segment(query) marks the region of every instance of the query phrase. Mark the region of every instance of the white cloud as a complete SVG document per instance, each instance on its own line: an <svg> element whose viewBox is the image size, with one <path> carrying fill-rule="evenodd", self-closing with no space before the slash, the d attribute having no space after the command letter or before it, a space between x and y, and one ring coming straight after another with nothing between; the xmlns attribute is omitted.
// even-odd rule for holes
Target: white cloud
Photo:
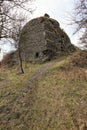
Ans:
<svg viewBox="0 0 87 130"><path fill-rule="evenodd" d="M59 18L60 16L63 17L64 13L68 11L70 12L70 9L71 11L74 5L73 2L75 0L36 0L36 4L34 5L38 8L37 9L34 13L34 16L33 17L39 16L44 14L45 13L50 13L48 14L52 16L50 17Z"/></svg>

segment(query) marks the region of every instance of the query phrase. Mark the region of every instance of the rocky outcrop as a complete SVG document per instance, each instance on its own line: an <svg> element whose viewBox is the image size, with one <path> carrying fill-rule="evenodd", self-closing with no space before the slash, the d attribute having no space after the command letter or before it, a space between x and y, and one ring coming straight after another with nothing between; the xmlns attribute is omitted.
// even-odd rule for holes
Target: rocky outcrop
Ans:
<svg viewBox="0 0 87 130"><path fill-rule="evenodd" d="M60 28L60 24L55 20L51 18L50 18L48 14L46 14L42 17L40 17L32 20L27 23L23 28L20 36L20 40L19 42L21 53L23 60L30 62L42 62L53 59L51 58L53 57L64 53L70 53L74 51L75 49L73 45L72 45L70 40L67 34Z"/></svg>

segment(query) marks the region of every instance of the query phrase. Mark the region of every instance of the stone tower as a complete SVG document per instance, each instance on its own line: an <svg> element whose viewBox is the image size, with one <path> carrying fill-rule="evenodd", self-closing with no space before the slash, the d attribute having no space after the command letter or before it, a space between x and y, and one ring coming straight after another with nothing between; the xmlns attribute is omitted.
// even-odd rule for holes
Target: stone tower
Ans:
<svg viewBox="0 0 87 130"><path fill-rule="evenodd" d="M53 57L58 55L58 56L63 53L68 53L74 51L75 48L74 47L71 43L71 42L68 36L60 27L59 23L55 20L49 17L48 16L50 15L46 14L42 17L40 17L33 19L26 24L23 28L21 32L19 44L20 46L21 53L23 60L27 61L28 62L43 62L49 60L51 60Z"/></svg>

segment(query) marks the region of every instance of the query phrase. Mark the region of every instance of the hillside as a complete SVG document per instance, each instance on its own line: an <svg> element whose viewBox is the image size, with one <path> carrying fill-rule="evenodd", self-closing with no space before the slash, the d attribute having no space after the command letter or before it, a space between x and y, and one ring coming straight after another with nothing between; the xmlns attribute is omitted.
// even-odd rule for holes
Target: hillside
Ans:
<svg viewBox="0 0 87 130"><path fill-rule="evenodd" d="M25 74L21 75L17 75L16 73L19 68L18 66L12 67L14 68L1 68L0 71L0 130L87 130L87 52L77 52L73 55L68 56L64 56L57 60L57 59L44 64L24 64L24 66Z"/></svg>

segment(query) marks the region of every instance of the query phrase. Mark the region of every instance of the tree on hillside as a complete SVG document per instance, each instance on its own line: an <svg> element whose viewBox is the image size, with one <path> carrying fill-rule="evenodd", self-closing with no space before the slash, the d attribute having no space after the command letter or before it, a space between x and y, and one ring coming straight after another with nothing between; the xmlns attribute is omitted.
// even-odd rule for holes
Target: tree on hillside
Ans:
<svg viewBox="0 0 87 130"><path fill-rule="evenodd" d="M32 13L32 9L29 7L31 6L29 6L32 1L33 0L1 0L0 3L0 38L7 37L11 37L13 38L13 31L15 36L16 35L14 38L17 38L18 32L20 29L18 28L21 28L27 20L27 14L28 14ZM16 40L18 39L13 39L15 40Z"/></svg>
<svg viewBox="0 0 87 130"><path fill-rule="evenodd" d="M80 42L85 44L87 47L87 0L76 0L75 8L73 20L74 22L77 26L75 33L80 32L78 31L82 31L82 36L80 38Z"/></svg>
<svg viewBox="0 0 87 130"><path fill-rule="evenodd" d="M19 45L19 40L20 32L23 26L27 21L27 17L29 20L29 16L28 15L32 13L33 9L32 11L32 8L30 8L30 5L33 0L0 0L0 39L5 37L6 38L8 37L13 38ZM20 51L20 47L18 44L17 48L18 46L19 53L20 67L23 74L24 72L22 66L22 58L20 53L21 49Z"/></svg>

